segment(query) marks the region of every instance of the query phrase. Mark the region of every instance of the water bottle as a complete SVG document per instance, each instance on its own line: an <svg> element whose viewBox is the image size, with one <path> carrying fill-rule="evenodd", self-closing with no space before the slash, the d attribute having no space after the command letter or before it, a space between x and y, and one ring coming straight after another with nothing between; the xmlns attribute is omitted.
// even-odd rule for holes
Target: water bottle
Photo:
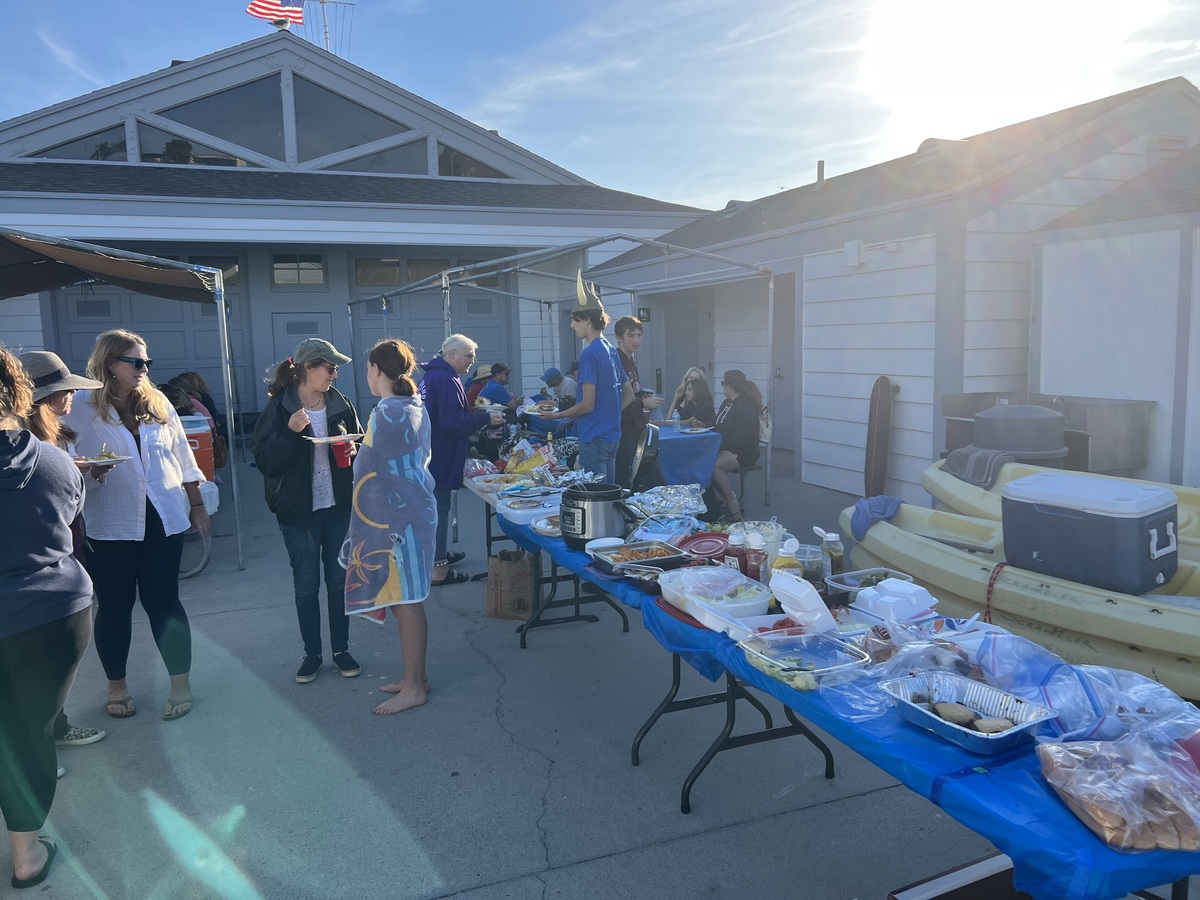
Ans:
<svg viewBox="0 0 1200 900"><path fill-rule="evenodd" d="M675 410L672 415L673 428L676 432L680 431L681 425L681 419L678 410Z"/></svg>

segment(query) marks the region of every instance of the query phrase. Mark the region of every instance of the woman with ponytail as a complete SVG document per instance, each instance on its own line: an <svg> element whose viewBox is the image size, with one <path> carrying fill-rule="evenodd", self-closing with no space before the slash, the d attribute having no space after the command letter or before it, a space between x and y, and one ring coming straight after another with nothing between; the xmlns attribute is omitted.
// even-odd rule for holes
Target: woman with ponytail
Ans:
<svg viewBox="0 0 1200 900"><path fill-rule="evenodd" d="M430 591L434 564L435 534L438 520L433 479L430 473L430 421L411 374L417 364L411 348L403 341L387 338L374 345L368 356L367 381L373 395L381 399L370 415L363 444L354 462L354 484L351 521L341 560L346 569L345 602L347 615L361 614L383 623L389 606L398 625L404 672L403 679L384 685L380 690L395 695L374 709L377 715L390 715L425 704L428 685L426 674L427 622L423 604Z"/></svg>

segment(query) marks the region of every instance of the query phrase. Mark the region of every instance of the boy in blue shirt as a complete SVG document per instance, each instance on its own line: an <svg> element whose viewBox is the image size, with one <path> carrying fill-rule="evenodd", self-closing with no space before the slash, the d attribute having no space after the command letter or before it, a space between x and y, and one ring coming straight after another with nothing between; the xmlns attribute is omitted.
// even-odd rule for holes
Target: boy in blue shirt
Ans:
<svg viewBox="0 0 1200 900"><path fill-rule="evenodd" d="M605 338L603 332L609 320L594 285L583 283L581 271L577 280L577 306L572 310L571 329L586 345L579 359L579 397L576 404L565 410L544 414L545 419L576 419L579 435L579 468L602 476L606 483L616 484L616 459L621 433L621 415L623 408L634 400L634 392L625 374L616 350Z"/></svg>

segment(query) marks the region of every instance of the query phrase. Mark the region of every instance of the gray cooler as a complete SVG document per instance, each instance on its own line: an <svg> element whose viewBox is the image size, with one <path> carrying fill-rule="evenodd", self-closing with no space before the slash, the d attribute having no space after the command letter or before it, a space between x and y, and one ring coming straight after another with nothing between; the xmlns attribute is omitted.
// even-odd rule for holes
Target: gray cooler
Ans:
<svg viewBox="0 0 1200 900"><path fill-rule="evenodd" d="M1168 583L1177 570L1177 497L1165 487L1063 471L1039 473L1014 480L1002 487L1002 524L1007 562L1025 569L1121 593L1140 595Z"/></svg>

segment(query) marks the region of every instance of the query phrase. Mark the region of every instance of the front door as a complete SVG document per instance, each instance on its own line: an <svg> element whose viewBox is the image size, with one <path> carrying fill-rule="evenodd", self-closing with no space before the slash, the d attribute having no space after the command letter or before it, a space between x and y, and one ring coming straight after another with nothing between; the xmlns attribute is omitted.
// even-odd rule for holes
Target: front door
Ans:
<svg viewBox="0 0 1200 900"><path fill-rule="evenodd" d="M667 401L689 367L699 365L707 371L710 389L714 384L714 357L713 302L711 290L682 292L639 298L638 305L649 308L650 320L644 323L644 337L639 365L643 386L665 397Z"/></svg>

